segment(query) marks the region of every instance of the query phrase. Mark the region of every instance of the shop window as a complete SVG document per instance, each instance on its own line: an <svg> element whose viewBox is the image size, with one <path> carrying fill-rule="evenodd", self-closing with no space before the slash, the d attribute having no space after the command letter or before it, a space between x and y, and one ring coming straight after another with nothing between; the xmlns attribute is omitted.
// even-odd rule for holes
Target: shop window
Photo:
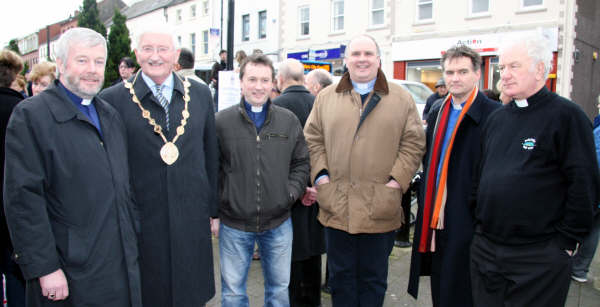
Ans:
<svg viewBox="0 0 600 307"><path fill-rule="evenodd" d="M435 84L442 76L442 69L439 61L413 61L407 63L407 69L406 80L411 81L415 81L423 83L433 90L435 89Z"/></svg>
<svg viewBox="0 0 600 307"><path fill-rule="evenodd" d="M299 20L299 36L306 36L310 35L310 7L308 6L302 6L298 8Z"/></svg>

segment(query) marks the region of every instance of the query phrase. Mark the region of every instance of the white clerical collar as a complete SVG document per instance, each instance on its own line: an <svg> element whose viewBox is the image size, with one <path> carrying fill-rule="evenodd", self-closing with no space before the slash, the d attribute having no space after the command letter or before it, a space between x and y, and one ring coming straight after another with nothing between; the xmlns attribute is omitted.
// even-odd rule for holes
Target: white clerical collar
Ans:
<svg viewBox="0 0 600 307"><path fill-rule="evenodd" d="M375 82L376 82L376 78L366 83L360 83L353 81L351 81L352 84L355 91L359 93L360 95L364 95L369 93L373 90Z"/></svg>
<svg viewBox="0 0 600 307"><path fill-rule="evenodd" d="M515 103L519 108L523 108L528 106L528 104L527 99L515 99Z"/></svg>
<svg viewBox="0 0 600 307"><path fill-rule="evenodd" d="M91 99L82 99L81 104L85 106L89 106L91 102Z"/></svg>
<svg viewBox="0 0 600 307"><path fill-rule="evenodd" d="M262 112L263 108L263 105L259 106L255 106L251 105L251 111L255 113L259 113Z"/></svg>

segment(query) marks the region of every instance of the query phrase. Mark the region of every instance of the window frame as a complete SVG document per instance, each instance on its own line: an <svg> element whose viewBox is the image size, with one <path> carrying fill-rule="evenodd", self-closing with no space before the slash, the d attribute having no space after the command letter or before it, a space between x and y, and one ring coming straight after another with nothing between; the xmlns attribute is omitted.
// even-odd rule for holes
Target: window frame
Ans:
<svg viewBox="0 0 600 307"><path fill-rule="evenodd" d="M372 27L381 27L385 25L385 0L382 0L382 7L377 9L376 10L373 6L375 0L370 0L369 3L369 26ZM380 11L383 13L383 17L382 22L381 24L374 24L374 20L373 16L375 12L374 13L375 10Z"/></svg>
<svg viewBox="0 0 600 307"><path fill-rule="evenodd" d="M477 0L469 0L468 3L469 10L468 12L468 16L470 17L474 17L487 16L491 15L491 1L489 0L485 0L488 4L487 11L481 12L473 12L474 5L474 1L479 1ZM482 0L478 0L480 1Z"/></svg>
<svg viewBox="0 0 600 307"><path fill-rule="evenodd" d="M310 35L310 5L306 4L307 5L302 5L298 7L298 26L299 24L298 35L300 37L309 37ZM308 19L306 20L302 20L302 10L307 8L308 12ZM303 24L306 24L304 23L308 24L308 31L307 35L302 33L303 28Z"/></svg>
<svg viewBox="0 0 600 307"><path fill-rule="evenodd" d="M190 19L192 19L196 18L197 14L197 9L196 4L192 4L190 7Z"/></svg>
<svg viewBox="0 0 600 307"><path fill-rule="evenodd" d="M203 32L202 30L203 46L203 54L207 55L209 50L208 46L209 36L209 32L208 30L204 30Z"/></svg>
<svg viewBox="0 0 600 307"><path fill-rule="evenodd" d="M428 23L433 22L434 14L434 0L420 0L416 0L416 22L419 23ZM427 19L422 19L420 15L420 9L422 5L428 5L426 4L431 4L431 17Z"/></svg>
<svg viewBox="0 0 600 307"><path fill-rule="evenodd" d="M195 58L196 52L196 33L190 33L190 46L191 51Z"/></svg>
<svg viewBox="0 0 600 307"><path fill-rule="evenodd" d="M268 20L267 10L263 10L258 12L258 30L257 37L259 40L266 39L267 37L267 18Z"/></svg>
<svg viewBox="0 0 600 307"><path fill-rule="evenodd" d="M209 2L208 0L205 0L202 2L203 8L202 7L203 13L202 11L203 15L204 16L208 16L209 14L210 7Z"/></svg>
<svg viewBox="0 0 600 307"><path fill-rule="evenodd" d="M249 14L245 14L240 17L242 17L241 28L241 41L245 42L250 40L250 16Z"/></svg>
<svg viewBox="0 0 600 307"><path fill-rule="evenodd" d="M541 4L529 5L525 5L525 1L527 0L519 0L520 4L520 9L523 10L533 10L546 7L544 5L544 0L541 0Z"/></svg>
<svg viewBox="0 0 600 307"><path fill-rule="evenodd" d="M331 19L330 32L333 33L341 33L345 31L345 0L331 0ZM340 15L335 15L335 7L336 3L340 3L341 1L342 7L342 14ZM342 22L342 26L340 29L336 29L336 20L337 18L341 18Z"/></svg>
<svg viewBox="0 0 600 307"><path fill-rule="evenodd" d="M183 18L182 15L183 15L182 13L182 9L177 9L176 12L176 23L181 23Z"/></svg>

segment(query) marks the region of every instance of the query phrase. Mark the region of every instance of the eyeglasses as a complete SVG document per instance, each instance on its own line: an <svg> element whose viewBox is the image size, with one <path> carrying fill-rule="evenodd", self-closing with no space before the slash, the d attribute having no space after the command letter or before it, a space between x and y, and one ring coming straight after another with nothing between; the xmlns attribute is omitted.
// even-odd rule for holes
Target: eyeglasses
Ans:
<svg viewBox="0 0 600 307"><path fill-rule="evenodd" d="M141 50L142 50L143 53L148 54L154 54L156 51L159 55L163 55L167 53L171 50L171 48L166 46L159 46L156 48L152 46L142 46Z"/></svg>

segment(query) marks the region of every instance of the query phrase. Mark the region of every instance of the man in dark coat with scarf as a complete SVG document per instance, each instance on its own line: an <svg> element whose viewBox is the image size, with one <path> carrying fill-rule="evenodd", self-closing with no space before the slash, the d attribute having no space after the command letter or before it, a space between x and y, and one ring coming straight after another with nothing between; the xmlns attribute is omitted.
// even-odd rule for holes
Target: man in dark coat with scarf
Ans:
<svg viewBox="0 0 600 307"><path fill-rule="evenodd" d="M9 122L6 134L6 161L4 187L4 200L6 216L14 248L13 257L20 267L26 280L27 306L115 306L119 307L142 306L136 234L137 214L129 181L125 127L115 109L102 99L95 96L102 86L107 52L105 38L90 29L74 28L62 34L57 44L57 61L60 77L48 89L16 106Z"/></svg>
<svg viewBox="0 0 600 307"><path fill-rule="evenodd" d="M469 270L469 247L473 234L473 215L469 206L469 200L475 167L480 155L480 131L489 114L501 105L489 99L477 88L480 77L481 57L470 48L461 45L447 50L441 60L445 81L450 93L441 104L433 107L427 120L427 130L426 134L427 150L423 165L424 179L421 183L422 195L417 217L412 254L410 276L408 291L412 296L417 297L419 277L423 275L431 275L431 287L433 306L473 306Z"/></svg>
<svg viewBox="0 0 600 307"><path fill-rule="evenodd" d="M325 251L323 228L317 219L318 213L318 204L316 204L316 188L308 186L304 196L295 202L292 208L293 241L292 248L292 261L289 291L291 306L317 306L321 305L320 293L321 271L321 256ZM304 67L300 62L294 59L287 59L280 64L277 78L278 88L283 91L281 95L273 100L274 104L285 108L293 112L298 118L303 128L312 108L314 97L304 86Z"/></svg>
<svg viewBox="0 0 600 307"><path fill-rule="evenodd" d="M119 111L125 122L128 136L128 152L134 192L141 216L140 261L143 302L145 306L175 307L202 306L215 294L210 219L217 216L216 192L219 161L212 105L209 89L197 83L184 80L172 71L179 56L173 37L166 26L150 29L139 36L135 53L141 68L131 81L120 83L105 90L100 94Z"/></svg>

